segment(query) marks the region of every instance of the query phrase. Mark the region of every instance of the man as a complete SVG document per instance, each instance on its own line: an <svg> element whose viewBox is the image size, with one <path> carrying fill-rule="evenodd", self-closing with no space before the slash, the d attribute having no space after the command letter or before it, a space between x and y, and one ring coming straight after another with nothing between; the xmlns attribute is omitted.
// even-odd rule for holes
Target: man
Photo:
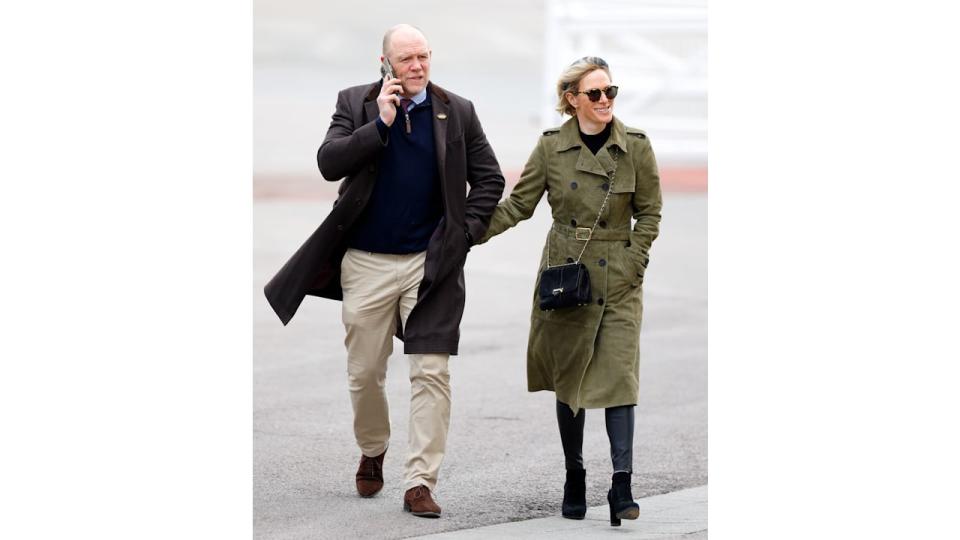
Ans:
<svg viewBox="0 0 960 540"><path fill-rule="evenodd" d="M432 498L444 454L450 414L449 355L456 355L465 296L463 265L472 242L482 237L502 193L505 181L470 101L446 91L429 81L432 50L420 30L406 24L393 27L384 34L382 62L388 60L394 74L374 83L341 90L332 121L318 154L319 169L327 181L343 180L330 215L265 287L267 299L284 324L289 322L306 294L342 300L342 318L345 325L349 389L353 406L355 439L362 452L355 485L362 498L378 494L383 484L382 465L389 442L390 428L384 381L394 333L402 339L410 361L411 396L408 457L405 464L404 510L422 517L440 517L441 509Z"/></svg>

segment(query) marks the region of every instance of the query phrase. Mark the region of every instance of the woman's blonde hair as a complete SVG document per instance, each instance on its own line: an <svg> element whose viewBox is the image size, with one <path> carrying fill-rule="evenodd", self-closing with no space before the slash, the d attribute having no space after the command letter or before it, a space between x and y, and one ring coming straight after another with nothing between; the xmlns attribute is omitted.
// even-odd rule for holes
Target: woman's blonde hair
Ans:
<svg viewBox="0 0 960 540"><path fill-rule="evenodd" d="M590 73L600 68L607 73L608 77L612 77L610 73L609 66L602 58L591 56L586 56L575 61L563 71L558 81L557 86L558 101L556 109L561 115L566 114L574 117L576 114L575 108L566 100L565 95L569 92L574 92L578 91L581 80Z"/></svg>

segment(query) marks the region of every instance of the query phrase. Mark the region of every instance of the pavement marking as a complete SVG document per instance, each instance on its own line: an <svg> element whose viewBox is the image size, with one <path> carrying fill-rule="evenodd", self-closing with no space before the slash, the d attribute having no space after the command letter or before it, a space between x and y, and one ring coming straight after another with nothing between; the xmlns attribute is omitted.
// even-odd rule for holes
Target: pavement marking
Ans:
<svg viewBox="0 0 960 540"><path fill-rule="evenodd" d="M584 520L569 520L558 515L549 517L415 537L425 539L483 539L496 538L523 539L532 538L571 539L608 538L612 536L627 537L638 540L662 540L700 532L706 538L707 522L707 484L670 493L639 499L640 515L637 520L623 520L621 527L612 527L609 523L609 511L607 505L590 507Z"/></svg>

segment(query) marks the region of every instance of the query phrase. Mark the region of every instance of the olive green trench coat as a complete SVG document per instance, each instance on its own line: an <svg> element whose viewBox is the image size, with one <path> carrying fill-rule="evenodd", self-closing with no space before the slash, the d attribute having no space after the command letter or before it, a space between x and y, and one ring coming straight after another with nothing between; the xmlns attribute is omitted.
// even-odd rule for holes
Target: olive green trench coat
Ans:
<svg viewBox="0 0 960 540"><path fill-rule="evenodd" d="M639 337L642 313L642 283L652 242L658 236L662 201L658 170L650 142L642 130L626 127L614 117L611 135L595 156L580 139L578 122L574 116L560 127L544 131L510 196L498 205L482 243L531 216L545 191L553 219L537 272L527 353L528 391L549 390L576 412L579 408L603 408L637 403L639 382ZM548 250L550 266L576 261L585 243L577 239L576 228L593 228L608 190L611 194L581 259L590 273L593 304L551 311L540 311L537 293L540 273L546 266Z"/></svg>

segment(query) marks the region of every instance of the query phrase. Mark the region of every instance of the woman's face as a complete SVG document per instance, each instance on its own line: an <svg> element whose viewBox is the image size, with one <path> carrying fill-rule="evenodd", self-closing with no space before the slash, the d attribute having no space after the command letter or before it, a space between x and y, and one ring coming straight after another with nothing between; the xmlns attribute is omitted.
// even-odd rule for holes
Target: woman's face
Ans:
<svg viewBox="0 0 960 540"><path fill-rule="evenodd" d="M576 108L576 115L581 124L605 124L611 122L613 118L614 99L608 99L602 91L598 102L591 101L587 95L581 92L597 89L603 90L612 84L611 79L603 69L596 69L588 74L580 81L578 90L580 94L575 95L568 93L567 98L569 103Z"/></svg>

